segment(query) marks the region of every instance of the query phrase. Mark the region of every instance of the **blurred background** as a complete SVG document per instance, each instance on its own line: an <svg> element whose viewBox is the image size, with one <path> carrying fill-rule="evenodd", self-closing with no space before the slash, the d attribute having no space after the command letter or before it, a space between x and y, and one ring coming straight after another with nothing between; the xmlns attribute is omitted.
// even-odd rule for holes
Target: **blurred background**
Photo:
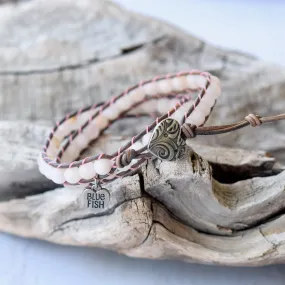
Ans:
<svg viewBox="0 0 285 285"><path fill-rule="evenodd" d="M64 247L39 241L27 240L0 233L0 285L48 285L67 284L71 285L84 284L184 284L216 284L233 285L237 284L252 285L256 284L263 285L280 285L285 283L285 266L281 265L269 266L262 268L233 268L213 266L193 265L181 262L169 261L156 261L131 259L111 252L97 249ZM216 45L244 52L255 55L265 60L284 65L285 61L284 53L285 47L284 35L285 17L285 1L231 0L205 0L201 1L185 0L116 0L116 2L134 11L158 18L177 26L194 35Z"/></svg>
<svg viewBox="0 0 285 285"><path fill-rule="evenodd" d="M140 13L158 18L181 28L195 36L218 46L248 53L254 55L267 61L285 65L285 59L284 55L285 47L284 34L282 30L284 23L285 1L279 0L233 0L229 1L223 0L166 0L168 1L158 0L154 1L150 0L115 0L113 1Z"/></svg>

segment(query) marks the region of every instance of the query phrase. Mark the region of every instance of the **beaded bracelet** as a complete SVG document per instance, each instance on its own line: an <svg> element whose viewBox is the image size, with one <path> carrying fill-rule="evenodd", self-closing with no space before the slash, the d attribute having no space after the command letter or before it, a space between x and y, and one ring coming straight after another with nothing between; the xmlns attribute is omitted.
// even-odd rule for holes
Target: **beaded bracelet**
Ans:
<svg viewBox="0 0 285 285"><path fill-rule="evenodd" d="M217 98L220 94L220 84L218 78L207 73L194 70L193 71L156 77L150 80L141 83L128 89L121 94L103 103L90 106L68 115L56 124L44 146L39 161L39 169L46 177L59 184L89 184L95 179L101 183L106 183L125 176L130 175L140 167L142 163L153 156L169 160L175 160L182 156L185 148L185 142L180 135L181 131L178 121L183 125L185 122L199 126L205 122L213 107ZM126 116L146 114L155 111L159 114L156 120L114 153L109 155L104 153L78 160L80 152L87 148L90 142L96 139L114 122ZM197 90L197 97L194 101L190 95ZM158 100L157 104L152 101Z"/></svg>
<svg viewBox="0 0 285 285"><path fill-rule="evenodd" d="M230 125L206 127L203 126L210 114L221 91L219 79L209 73L196 70L188 72L158 76L150 80L141 82L105 102L82 108L75 112L67 115L55 125L42 149L38 162L40 172L57 184L72 185L82 185L87 188L95 182L100 184L107 183L126 176L136 173L140 167L145 161L154 157L164 160L174 161L183 157L185 151L186 139L199 135L208 135L229 132L249 125L257 126L262 123L285 119L285 114L264 118L252 114L248 115L243 121ZM77 160L81 153L117 120L129 117L135 117L153 114L157 114L156 119L128 142L112 154L103 153ZM194 100L191 96L196 93Z"/></svg>

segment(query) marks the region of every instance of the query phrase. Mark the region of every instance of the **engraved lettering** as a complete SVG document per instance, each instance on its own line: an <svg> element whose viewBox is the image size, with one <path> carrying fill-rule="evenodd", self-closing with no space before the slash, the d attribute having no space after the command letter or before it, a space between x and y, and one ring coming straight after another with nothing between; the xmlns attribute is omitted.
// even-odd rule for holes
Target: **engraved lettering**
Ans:
<svg viewBox="0 0 285 285"><path fill-rule="evenodd" d="M101 189L97 191L92 190L90 189L86 189L84 193L84 203L87 208L101 210L105 209L109 203L110 195L107 189Z"/></svg>

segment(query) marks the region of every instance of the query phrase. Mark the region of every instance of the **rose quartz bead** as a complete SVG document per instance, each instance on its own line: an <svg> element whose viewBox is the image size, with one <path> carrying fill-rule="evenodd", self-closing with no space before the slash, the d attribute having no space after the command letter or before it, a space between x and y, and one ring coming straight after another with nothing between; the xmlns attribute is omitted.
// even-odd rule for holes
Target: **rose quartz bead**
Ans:
<svg viewBox="0 0 285 285"><path fill-rule="evenodd" d="M104 116L108 119L112 121L113 120L114 120L118 117L120 113L118 109L117 109L115 105L111 105L111 106L107 108L102 112L103 116Z"/></svg>
<svg viewBox="0 0 285 285"><path fill-rule="evenodd" d="M94 114L96 109L94 110L92 110L81 113L78 118L79 125L82 125L83 124Z"/></svg>
<svg viewBox="0 0 285 285"><path fill-rule="evenodd" d="M151 83L147 83L143 85L143 89L146 95L154 95L159 93L158 86L157 82L149 82Z"/></svg>
<svg viewBox="0 0 285 285"><path fill-rule="evenodd" d="M160 99L159 101L158 99L157 105L157 109L159 113L164 114L168 112L174 105L169 99Z"/></svg>
<svg viewBox="0 0 285 285"><path fill-rule="evenodd" d="M130 91L128 95L131 101L135 103L143 100L145 96L145 92L141 89L143 88L137 88L135 89L131 91Z"/></svg>
<svg viewBox="0 0 285 285"><path fill-rule="evenodd" d="M99 134L99 130L97 126L93 120L84 130L83 133L85 135L90 139L88 140L92 140L97 138Z"/></svg>
<svg viewBox="0 0 285 285"><path fill-rule="evenodd" d="M89 143L89 141L86 135L82 133L83 134L76 135L78 136L74 139L73 143L78 146L79 149L81 150L87 147Z"/></svg>
<svg viewBox="0 0 285 285"><path fill-rule="evenodd" d="M139 108L140 112L147 113L149 114L150 113L155 111L156 109L156 103L153 101L148 101L146 102L141 104Z"/></svg>
<svg viewBox="0 0 285 285"><path fill-rule="evenodd" d="M211 82L211 83L207 90L207 93L211 94L213 98L214 97L216 99L220 96L221 92L220 82L218 78L213 76L212 75Z"/></svg>
<svg viewBox="0 0 285 285"><path fill-rule="evenodd" d="M66 127L65 123L64 123L60 125L57 129L55 133L55 136L61 139L63 138L70 132L70 128Z"/></svg>
<svg viewBox="0 0 285 285"><path fill-rule="evenodd" d="M80 166L79 169L79 174L81 177L82 178L88 180L88 179L92 179L95 175L96 174L93 163L91 162Z"/></svg>
<svg viewBox="0 0 285 285"><path fill-rule="evenodd" d="M54 149L52 149L48 148L46 154L47 152L47 156L52 159L56 157L58 153L58 150Z"/></svg>
<svg viewBox="0 0 285 285"><path fill-rule="evenodd" d="M172 118L178 121L178 122L182 119L183 113L178 110L179 111L177 111L171 115L171 119Z"/></svg>
<svg viewBox="0 0 285 285"><path fill-rule="evenodd" d="M77 158L78 158L79 154L80 154L80 150L79 147L72 142L67 148L64 152L62 156L62 162L70 162Z"/></svg>
<svg viewBox="0 0 285 285"><path fill-rule="evenodd" d="M208 116L210 112L213 105L214 104L209 104L206 100L202 100L205 98L203 98L200 102L196 109L200 111L206 118L207 114Z"/></svg>
<svg viewBox="0 0 285 285"><path fill-rule="evenodd" d="M116 101L114 104L114 105L120 113L125 111L129 109L133 103L128 97L128 95L126 95Z"/></svg>
<svg viewBox="0 0 285 285"><path fill-rule="evenodd" d="M41 166L41 170L44 175L49 179L52 179L53 171L53 167L48 164L47 163L43 161L42 165Z"/></svg>
<svg viewBox="0 0 285 285"><path fill-rule="evenodd" d="M64 178L65 176L66 181L72 184L75 184L79 182L80 180L79 170L78 167L73 167L75 168L70 168L66 169L64 173Z"/></svg>
<svg viewBox="0 0 285 285"><path fill-rule="evenodd" d="M131 146L132 149L137 150L141 149L143 146L143 144L139 141L136 142L132 145Z"/></svg>
<svg viewBox="0 0 285 285"><path fill-rule="evenodd" d="M144 135L142 139L142 142L143 146L148 145L149 142L152 136L152 133L148 133Z"/></svg>
<svg viewBox="0 0 285 285"><path fill-rule="evenodd" d="M65 178L64 174L65 170L64 169L54 168L52 176L52 181L57 184L63 184L65 182Z"/></svg>
<svg viewBox="0 0 285 285"><path fill-rule="evenodd" d="M94 169L97 174L101 175L105 175L109 173L112 168L113 162L111 160L107 159L99 159L101 160L96 160L94 163Z"/></svg>
<svg viewBox="0 0 285 285"><path fill-rule="evenodd" d="M46 152L49 157L55 157L58 152L59 142L58 142L57 146L58 144L58 147L57 147L55 142L54 139L53 137L53 139L50 143L48 148Z"/></svg>
<svg viewBox="0 0 285 285"><path fill-rule="evenodd" d="M202 88L206 86L207 79L203 76L201 75L196 75L194 78L196 86L198 87L196 88Z"/></svg>
<svg viewBox="0 0 285 285"><path fill-rule="evenodd" d="M185 77L183 76L179 77L175 77L171 79L172 89L175 91L180 91L185 89L186 87L187 89L187 83L186 85Z"/></svg>
<svg viewBox="0 0 285 285"><path fill-rule="evenodd" d="M196 89L201 88L205 86L206 79L203 77L203 79L200 78L203 76L196 75L188 75L186 76L187 84L188 88L192 89Z"/></svg>
<svg viewBox="0 0 285 285"><path fill-rule="evenodd" d="M197 86L195 80L195 75L187 75L186 77L187 83L187 87L191 89L197 89Z"/></svg>
<svg viewBox="0 0 285 285"><path fill-rule="evenodd" d="M193 111L190 115L186 121L188 123L195 124L193 125L199 126L204 123L205 119L205 117L202 112L201 112L197 109Z"/></svg>
<svg viewBox="0 0 285 285"><path fill-rule="evenodd" d="M215 96L213 96L213 92L212 92L208 90L207 90L206 94L203 97L200 103L204 102L203 103L203 105L206 104L210 106L213 106L216 100Z"/></svg>
<svg viewBox="0 0 285 285"><path fill-rule="evenodd" d="M158 86L159 93L170 93L172 91L171 80L172 79L162 79L164 80L160 80L157 82Z"/></svg>
<svg viewBox="0 0 285 285"><path fill-rule="evenodd" d="M102 115L99 115L95 120L95 124L97 127L97 128L101 130L106 128L107 127L109 122L108 118Z"/></svg>

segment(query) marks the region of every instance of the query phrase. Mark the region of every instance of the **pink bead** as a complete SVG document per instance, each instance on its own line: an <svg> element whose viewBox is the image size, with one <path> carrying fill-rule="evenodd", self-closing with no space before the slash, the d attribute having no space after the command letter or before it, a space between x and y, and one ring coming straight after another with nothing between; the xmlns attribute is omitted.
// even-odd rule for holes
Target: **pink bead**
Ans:
<svg viewBox="0 0 285 285"><path fill-rule="evenodd" d="M94 121L90 123L85 129L83 133L85 135L90 139L88 140L92 140L97 138L99 134L99 130L97 126Z"/></svg>
<svg viewBox="0 0 285 285"><path fill-rule="evenodd" d="M204 87L205 84L201 84L201 80L199 79L199 75L188 75L187 77L186 75L187 84L188 88L197 90L196 89ZM206 81L205 77L204 80Z"/></svg>
<svg viewBox="0 0 285 285"><path fill-rule="evenodd" d="M171 80L169 79L162 79L164 80L160 80L156 83L158 84L159 93L170 93L172 91Z"/></svg>
<svg viewBox="0 0 285 285"><path fill-rule="evenodd" d="M116 101L116 103L114 103L114 105L120 113L125 111L129 109L133 103L128 97L128 95L124 96Z"/></svg>
<svg viewBox="0 0 285 285"><path fill-rule="evenodd" d="M76 159L76 157L77 159L80 153L80 150L78 146L73 143L75 142L72 142L67 148L64 152L62 156L62 162L70 162Z"/></svg>
<svg viewBox="0 0 285 285"><path fill-rule="evenodd" d="M54 168L45 162L43 162L43 164L41 166L42 173L49 179L52 179Z"/></svg>
<svg viewBox="0 0 285 285"><path fill-rule="evenodd" d="M206 98L203 97L196 109L200 111L205 117L210 113L212 106L213 108L214 101L212 102L207 101Z"/></svg>
<svg viewBox="0 0 285 285"><path fill-rule="evenodd" d="M137 150L141 149L143 146L143 144L139 141L135 142L131 147L132 149Z"/></svg>
<svg viewBox="0 0 285 285"><path fill-rule="evenodd" d="M52 176L52 181L57 184L63 184L65 182L64 171L66 170L62 169L54 168L54 170Z"/></svg>
<svg viewBox="0 0 285 285"><path fill-rule="evenodd" d="M64 178L65 176L66 181L72 184L75 184L79 182L80 180L79 169L76 167L72 168L70 168L66 169L64 173Z"/></svg>
<svg viewBox="0 0 285 285"><path fill-rule="evenodd" d="M105 109L102 114L107 118L110 120L115 120L119 115L119 110L114 106L116 105L111 105L111 106Z"/></svg>
<svg viewBox="0 0 285 285"><path fill-rule="evenodd" d="M144 99L145 95L144 90L143 92L142 88L137 88L137 89L130 91L128 97L129 97L131 101L135 103L136 102L142 101Z"/></svg>
<svg viewBox="0 0 285 285"><path fill-rule="evenodd" d="M98 129L101 130L107 127L109 122L108 118L102 115L99 115L95 120L95 124Z"/></svg>
<svg viewBox="0 0 285 285"><path fill-rule="evenodd" d="M149 142L152 136L152 133L148 133L145 135L144 136L142 140L142 142L143 146L148 145Z"/></svg>
<svg viewBox="0 0 285 285"><path fill-rule="evenodd" d="M161 114L164 114L172 108L174 104L172 106L171 104L172 102L168 99L161 99L159 100L158 100L157 104L156 104L158 112Z"/></svg>
<svg viewBox="0 0 285 285"><path fill-rule="evenodd" d="M149 82L151 83L147 83L143 85L143 89L146 95L154 95L159 93L158 85L157 82Z"/></svg>
<svg viewBox="0 0 285 285"><path fill-rule="evenodd" d="M213 76L211 82L210 86L208 87L207 92L212 95L212 97L216 99L220 96L221 92L220 82L218 78Z"/></svg>
<svg viewBox="0 0 285 285"><path fill-rule="evenodd" d="M99 159L101 160L96 160L94 163L94 169L97 174L101 175L105 175L109 173L112 168L113 162L111 160L107 159Z"/></svg>
<svg viewBox="0 0 285 285"><path fill-rule="evenodd" d="M93 163L91 162L92 163L88 163L80 166L79 169L79 174L81 178L88 180L88 179L92 179L95 175L96 174Z"/></svg>
<svg viewBox="0 0 285 285"><path fill-rule="evenodd" d="M175 91L179 91L184 90L187 86L186 87L186 82L184 76L182 77L173 77L175 78L171 79L172 89Z"/></svg>
<svg viewBox="0 0 285 285"><path fill-rule="evenodd" d="M88 141L87 135L86 137L84 134L80 134L75 138L73 143L77 145L80 150L81 148L81 150L87 147L89 143L89 139Z"/></svg>
<svg viewBox="0 0 285 285"><path fill-rule="evenodd" d="M193 125L199 126L204 123L205 119L205 117L202 112L201 112L197 109L193 111L186 121L188 123L195 124Z"/></svg>
<svg viewBox="0 0 285 285"><path fill-rule="evenodd" d="M57 137L62 139L63 138L69 133L69 128L67 128L64 124L63 122L63 124L59 126L55 133L55 137L56 135Z"/></svg>
<svg viewBox="0 0 285 285"><path fill-rule="evenodd" d="M51 143L48 148L46 152L47 152L47 156L51 157L55 157L57 154L59 150L55 145L56 144Z"/></svg>

